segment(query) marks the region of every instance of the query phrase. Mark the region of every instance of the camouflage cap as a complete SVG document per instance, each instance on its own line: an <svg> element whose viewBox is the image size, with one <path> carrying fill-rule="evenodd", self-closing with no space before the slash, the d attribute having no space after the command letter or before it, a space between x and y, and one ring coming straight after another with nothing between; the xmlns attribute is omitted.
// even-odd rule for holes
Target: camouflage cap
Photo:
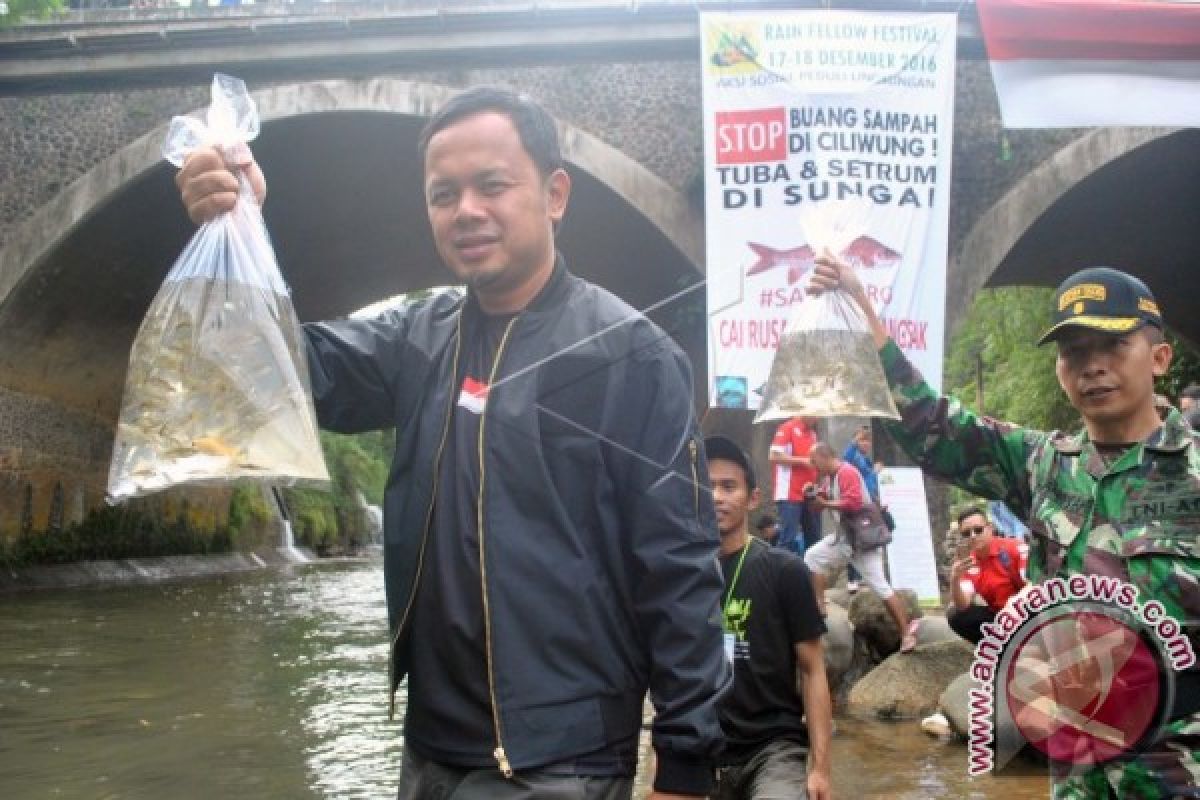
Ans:
<svg viewBox="0 0 1200 800"><path fill-rule="evenodd" d="M1061 283L1055 293L1055 304L1052 327L1038 340L1039 345L1056 339L1065 328L1081 327L1113 334L1130 332L1148 323L1163 328L1161 312L1149 288L1138 278L1109 267L1093 267L1076 272Z"/></svg>

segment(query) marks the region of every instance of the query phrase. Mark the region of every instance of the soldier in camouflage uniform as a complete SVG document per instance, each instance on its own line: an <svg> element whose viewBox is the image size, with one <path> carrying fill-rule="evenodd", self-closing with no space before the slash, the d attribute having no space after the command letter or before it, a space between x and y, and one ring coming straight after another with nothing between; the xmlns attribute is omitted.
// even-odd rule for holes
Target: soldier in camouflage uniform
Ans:
<svg viewBox="0 0 1200 800"><path fill-rule="evenodd" d="M1147 286L1132 276L1107 268L1086 269L1068 278L1057 290L1055 323L1038 344L1054 341L1059 349L1056 370L1060 384L1083 418L1084 429L1075 434L1037 432L979 416L933 391L885 332L852 268L826 255L818 260L814 292L839 287L852 295L865 312L902 420L885 427L924 471L978 495L1002 501L1024 518L1031 529L1028 575L1032 582L1084 573L1117 577L1137 587L1141 604L1157 599L1183 627L1196 653L1200 651L1200 437L1174 409L1161 422L1154 407L1154 379L1166 373L1173 353L1163 339L1161 314ZM1175 700L1168 723L1146 750L1056 781L1055 798L1135 798L1200 797L1200 674L1193 668L1177 675Z"/></svg>

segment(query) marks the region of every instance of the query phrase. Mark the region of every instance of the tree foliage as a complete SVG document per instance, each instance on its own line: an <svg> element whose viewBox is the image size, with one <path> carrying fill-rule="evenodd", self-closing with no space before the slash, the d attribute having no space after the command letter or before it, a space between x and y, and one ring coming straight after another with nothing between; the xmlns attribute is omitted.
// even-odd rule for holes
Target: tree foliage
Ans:
<svg viewBox="0 0 1200 800"><path fill-rule="evenodd" d="M0 29L8 28L26 20L43 18L63 8L63 0L0 0Z"/></svg>
<svg viewBox="0 0 1200 800"><path fill-rule="evenodd" d="M366 542L367 524L358 496L360 491L368 504L381 505L395 434L391 429L354 435L342 435L321 431L321 441L331 479L330 491L303 489L286 490L285 495L298 543L321 553L327 553L333 550L352 550Z"/></svg>
<svg viewBox="0 0 1200 800"><path fill-rule="evenodd" d="M1038 287L1003 287L981 290L976 296L961 328L950 344L946 358L945 382L948 392L957 396L967 405L979 410L978 377L982 373L984 414L1041 430L1061 429L1072 430L1080 426L1078 414L1063 393L1055 375L1055 350L1052 346L1036 347L1036 339L1050 326L1053 289ZM1200 381L1200 357L1187 345L1168 333L1175 350L1175 356L1168 374L1160 380L1158 390L1174 400L1186 384Z"/></svg>
<svg viewBox="0 0 1200 800"><path fill-rule="evenodd" d="M982 373L984 413L1036 429L1074 428L1078 426L1078 416L1059 387L1055 373L1055 353L1052 347L1037 348L1034 343L1050 323L1053 290L1034 287L1005 287L981 290L976 296L962 326L948 348L945 375L945 388L969 406L979 411L978 376Z"/></svg>

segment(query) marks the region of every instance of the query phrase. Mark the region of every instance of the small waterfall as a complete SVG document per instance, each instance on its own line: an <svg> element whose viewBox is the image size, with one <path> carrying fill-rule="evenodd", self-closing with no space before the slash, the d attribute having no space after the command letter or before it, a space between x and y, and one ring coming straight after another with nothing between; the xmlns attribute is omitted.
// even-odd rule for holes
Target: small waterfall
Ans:
<svg viewBox="0 0 1200 800"><path fill-rule="evenodd" d="M281 541L278 550L287 561L297 563L306 563L311 560L306 553L295 546L294 533L286 505L279 489L272 486L271 493L274 498L281 520Z"/></svg>
<svg viewBox="0 0 1200 800"><path fill-rule="evenodd" d="M383 537L383 515L380 507L369 503L362 491L356 491L356 498L357 505L363 514L369 544L377 547L382 545Z"/></svg>

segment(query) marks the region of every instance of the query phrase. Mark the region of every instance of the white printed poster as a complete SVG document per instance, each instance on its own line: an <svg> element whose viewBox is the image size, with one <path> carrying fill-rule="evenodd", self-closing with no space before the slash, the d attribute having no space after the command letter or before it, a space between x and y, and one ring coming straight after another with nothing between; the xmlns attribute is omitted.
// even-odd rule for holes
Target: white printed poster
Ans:
<svg viewBox="0 0 1200 800"><path fill-rule="evenodd" d="M886 467L879 473L879 484L881 501L893 515L896 523L892 542L887 546L888 566L893 587L913 589L921 606L935 606L941 603L937 569L923 478L920 468Z"/></svg>
<svg viewBox="0 0 1200 800"><path fill-rule="evenodd" d="M710 405L758 410L776 348L792 311L806 300L805 289L819 248L825 246L856 266L889 333L935 388L941 385L957 18L953 14L814 11L701 14L703 75Z"/></svg>

